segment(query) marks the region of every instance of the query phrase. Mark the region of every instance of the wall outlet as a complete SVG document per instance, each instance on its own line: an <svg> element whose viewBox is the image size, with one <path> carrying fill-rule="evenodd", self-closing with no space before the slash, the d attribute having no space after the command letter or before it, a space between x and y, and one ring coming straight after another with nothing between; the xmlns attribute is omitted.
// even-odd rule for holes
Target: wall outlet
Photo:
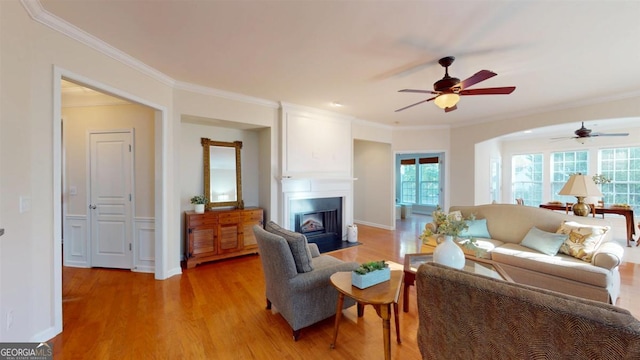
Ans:
<svg viewBox="0 0 640 360"><path fill-rule="evenodd" d="M10 330L13 324L14 318L14 312L13 310L9 310L6 315L6 330Z"/></svg>
<svg viewBox="0 0 640 360"><path fill-rule="evenodd" d="M31 207L31 197L29 196L20 196L20 200L19 209L20 213L22 213L30 211Z"/></svg>

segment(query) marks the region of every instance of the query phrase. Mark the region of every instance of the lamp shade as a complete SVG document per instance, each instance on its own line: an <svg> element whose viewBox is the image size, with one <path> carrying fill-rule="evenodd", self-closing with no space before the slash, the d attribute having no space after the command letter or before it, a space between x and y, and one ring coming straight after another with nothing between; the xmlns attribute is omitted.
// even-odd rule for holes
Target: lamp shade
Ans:
<svg viewBox="0 0 640 360"><path fill-rule="evenodd" d="M442 109L448 108L453 106L456 105L460 98L461 97L457 94L453 93L445 93L436 97L434 101L437 106Z"/></svg>
<svg viewBox="0 0 640 360"><path fill-rule="evenodd" d="M567 182L559 192L558 195L565 195L585 197L593 196L596 197L602 197L603 195L599 189L590 177L578 173L578 174L571 175Z"/></svg>

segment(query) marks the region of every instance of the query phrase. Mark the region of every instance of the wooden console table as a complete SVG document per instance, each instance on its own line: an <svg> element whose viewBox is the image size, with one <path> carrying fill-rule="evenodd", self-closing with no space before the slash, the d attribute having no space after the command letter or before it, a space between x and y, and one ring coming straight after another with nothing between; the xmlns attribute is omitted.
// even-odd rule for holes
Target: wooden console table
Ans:
<svg viewBox="0 0 640 360"><path fill-rule="evenodd" d="M634 241L633 237L635 234L634 218L633 207L624 207L606 206L602 207L596 206L595 211L596 214L614 214L624 216L626 221L627 241L627 246L630 247L630 241ZM548 203L544 204L540 204L539 207L548 209L552 210L565 211L567 207L563 204ZM636 245L640 244L639 240Z"/></svg>
<svg viewBox="0 0 640 360"><path fill-rule="evenodd" d="M208 210L201 214L190 211L185 211L185 258L187 268L192 268L201 263L209 261L250 254L258 253L257 243L253 231L253 225L263 225L263 210L259 208L248 208L242 209L222 209Z"/></svg>

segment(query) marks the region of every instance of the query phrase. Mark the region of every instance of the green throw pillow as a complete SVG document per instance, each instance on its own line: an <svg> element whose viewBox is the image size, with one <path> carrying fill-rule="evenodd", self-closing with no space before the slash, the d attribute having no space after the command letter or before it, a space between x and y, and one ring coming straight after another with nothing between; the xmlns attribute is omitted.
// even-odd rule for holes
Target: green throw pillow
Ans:
<svg viewBox="0 0 640 360"><path fill-rule="evenodd" d="M484 238L491 239L491 235L489 233L487 226L487 219L477 219L475 220L471 220L467 221L468 229L461 232L459 236L461 238Z"/></svg>
<svg viewBox="0 0 640 360"><path fill-rule="evenodd" d="M271 233L282 237L287 241L294 259L296 267L298 273L303 273L313 271L312 261L312 257L307 241L306 236L300 233L295 232L281 227L271 220L265 226L265 230Z"/></svg>
<svg viewBox="0 0 640 360"><path fill-rule="evenodd" d="M539 229L534 226L529 231L519 245L535 250L544 254L553 256L557 254L561 246L567 239L567 235L547 232Z"/></svg>

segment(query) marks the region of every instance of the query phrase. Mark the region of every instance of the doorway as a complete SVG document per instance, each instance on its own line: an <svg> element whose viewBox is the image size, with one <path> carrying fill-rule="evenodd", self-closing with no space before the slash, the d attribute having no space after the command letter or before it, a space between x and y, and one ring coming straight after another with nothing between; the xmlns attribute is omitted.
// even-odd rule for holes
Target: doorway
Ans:
<svg viewBox="0 0 640 360"><path fill-rule="evenodd" d="M413 213L420 214L431 214L438 206L444 208L444 153L411 153L409 154L397 154L395 163L396 177L396 206L400 206L401 210L406 216Z"/></svg>

